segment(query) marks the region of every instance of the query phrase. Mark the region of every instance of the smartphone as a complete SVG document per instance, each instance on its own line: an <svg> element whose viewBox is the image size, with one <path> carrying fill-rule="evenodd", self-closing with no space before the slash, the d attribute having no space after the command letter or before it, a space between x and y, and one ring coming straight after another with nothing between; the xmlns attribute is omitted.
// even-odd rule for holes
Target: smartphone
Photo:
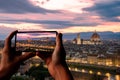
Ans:
<svg viewBox="0 0 120 80"><path fill-rule="evenodd" d="M52 53L54 50L56 43L56 39L57 31L18 31L15 37L15 41L16 51L23 52L37 52L37 51L41 52L45 52Z"/></svg>

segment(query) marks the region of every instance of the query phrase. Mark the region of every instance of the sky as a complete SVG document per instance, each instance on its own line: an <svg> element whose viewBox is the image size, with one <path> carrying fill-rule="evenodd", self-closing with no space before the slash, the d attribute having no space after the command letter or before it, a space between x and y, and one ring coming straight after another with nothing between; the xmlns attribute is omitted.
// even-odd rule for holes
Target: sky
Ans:
<svg viewBox="0 0 120 80"><path fill-rule="evenodd" d="M34 33L36 32L32 33L31 32L29 33L18 33L16 38L18 39L16 40L24 40L33 39L46 38L44 39L49 38L55 38L56 36L56 32L38 32Z"/></svg>
<svg viewBox="0 0 120 80"><path fill-rule="evenodd" d="M0 0L0 39L3 38L5 38L11 31L16 30L46 30L57 31L63 33L70 33L89 32L94 32L95 30L98 32L104 32L109 31L115 33L120 32L120 0Z"/></svg>

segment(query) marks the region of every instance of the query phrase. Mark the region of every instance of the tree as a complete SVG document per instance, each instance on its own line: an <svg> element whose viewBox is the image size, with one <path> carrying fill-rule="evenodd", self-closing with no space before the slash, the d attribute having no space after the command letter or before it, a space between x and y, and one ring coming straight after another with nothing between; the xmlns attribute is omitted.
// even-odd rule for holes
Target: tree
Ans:
<svg viewBox="0 0 120 80"><path fill-rule="evenodd" d="M26 75L28 75L34 78L36 79L34 80L44 80L46 76L47 77L50 76L50 75L47 69L42 66L36 66L38 67L34 66L30 68L28 72L26 72Z"/></svg>
<svg viewBox="0 0 120 80"><path fill-rule="evenodd" d="M14 77L13 77L9 80L24 80L24 78L20 76L16 76Z"/></svg>

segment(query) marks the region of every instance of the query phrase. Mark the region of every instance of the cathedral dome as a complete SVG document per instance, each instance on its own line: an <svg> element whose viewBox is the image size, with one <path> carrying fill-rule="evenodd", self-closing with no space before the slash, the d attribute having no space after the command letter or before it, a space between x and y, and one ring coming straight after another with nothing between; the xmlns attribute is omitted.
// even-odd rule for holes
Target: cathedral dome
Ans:
<svg viewBox="0 0 120 80"><path fill-rule="evenodd" d="M91 41L100 41L100 35L95 31L92 35L91 37Z"/></svg>

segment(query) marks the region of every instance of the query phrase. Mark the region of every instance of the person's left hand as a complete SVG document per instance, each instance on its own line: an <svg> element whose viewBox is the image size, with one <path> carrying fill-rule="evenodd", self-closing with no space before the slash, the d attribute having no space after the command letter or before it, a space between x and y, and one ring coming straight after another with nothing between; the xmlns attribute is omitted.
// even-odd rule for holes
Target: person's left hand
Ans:
<svg viewBox="0 0 120 80"><path fill-rule="evenodd" d="M16 72L17 72L17 71L19 68L21 63L26 60L36 55L32 53L26 53L23 55L17 55L17 53L16 53L14 48L11 47L11 41L14 36L17 32L18 31L14 31L6 38L5 43L2 54L1 55L0 70L0 80L9 80L12 75Z"/></svg>

